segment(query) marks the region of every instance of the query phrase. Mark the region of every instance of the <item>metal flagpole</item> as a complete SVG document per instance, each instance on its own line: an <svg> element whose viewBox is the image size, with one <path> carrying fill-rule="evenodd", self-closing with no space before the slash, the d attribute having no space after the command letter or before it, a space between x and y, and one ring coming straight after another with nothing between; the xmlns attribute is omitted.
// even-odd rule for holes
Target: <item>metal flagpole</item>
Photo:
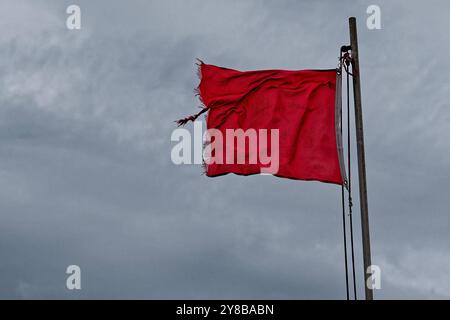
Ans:
<svg viewBox="0 0 450 320"><path fill-rule="evenodd" d="M356 134L358 165L359 187L361 219L362 233L363 254L364 274L364 278L365 296L366 300L373 300L373 290L367 286L367 281L370 275L367 271L371 264L370 236L369 231L369 221L368 210L367 189L365 159L363 124L361 100L360 75L358 51L357 31L356 18L354 17L349 17L350 42L352 57L353 90L354 98L355 114Z"/></svg>

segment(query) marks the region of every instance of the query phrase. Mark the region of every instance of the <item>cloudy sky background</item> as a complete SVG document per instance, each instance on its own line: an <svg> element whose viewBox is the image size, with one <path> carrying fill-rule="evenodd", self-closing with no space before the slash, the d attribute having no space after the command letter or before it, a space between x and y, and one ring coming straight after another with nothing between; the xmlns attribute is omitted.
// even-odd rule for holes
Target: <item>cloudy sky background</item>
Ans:
<svg viewBox="0 0 450 320"><path fill-rule="evenodd" d="M382 268L382 289L374 293L376 298L450 298L450 221L449 212L450 172L449 106L450 43L448 33L449 1L436 1L431 5L417 1L159 1L36 1L0 0L0 248L0 298L345 298L340 197L340 189L333 185L288 180L264 176L241 177L233 175L212 179L201 175L201 166L175 166L170 159L173 120L192 113L199 104L192 91L198 82L194 63L197 56L206 62L242 70L335 68L340 45L348 43L348 16L356 16L358 20L373 262ZM82 9L82 30L72 32L65 27L67 5L77 3ZM355 229L359 296L363 296L360 236L359 204L355 198ZM65 268L72 263L82 268L82 291L67 291ZM365 27L366 7L378 3L382 14L382 30L369 30Z"/></svg>

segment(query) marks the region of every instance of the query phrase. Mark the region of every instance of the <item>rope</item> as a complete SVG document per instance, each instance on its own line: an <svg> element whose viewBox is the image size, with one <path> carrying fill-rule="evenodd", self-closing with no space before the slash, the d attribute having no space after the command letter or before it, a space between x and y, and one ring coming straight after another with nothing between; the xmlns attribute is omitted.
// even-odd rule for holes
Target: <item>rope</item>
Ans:
<svg viewBox="0 0 450 320"><path fill-rule="evenodd" d="M353 207L351 187L351 150L350 127L350 104L349 81L349 76L352 75L348 69L351 62L351 58L348 52L346 52L343 57L343 64L346 71L346 81L347 89L346 87L347 99L347 149L348 171L348 180L347 184L348 190L348 195L349 215L350 227L351 249L352 269L353 283L354 299L357 300L356 280L355 267L354 242L353 228L352 207Z"/></svg>
<svg viewBox="0 0 450 320"><path fill-rule="evenodd" d="M194 122L199 116L208 110L208 108L204 107L197 114L181 119L175 121L178 125L178 127L183 126L190 121Z"/></svg>
<svg viewBox="0 0 450 320"><path fill-rule="evenodd" d="M342 214L343 232L344 254L345 273L346 291L346 299L349 300L349 281L348 268L347 245L347 238L346 223L345 200L345 184L341 184L341 194ZM340 115L340 127L341 137L342 135L343 122L342 115L342 108L339 109ZM339 65L338 69L338 72L341 77L342 74L342 65L341 60ZM341 59L342 60L342 56L341 54ZM340 96L339 99L341 99Z"/></svg>
<svg viewBox="0 0 450 320"><path fill-rule="evenodd" d="M345 263L345 268L346 288L346 299L349 300L349 280L348 271L347 244L346 226L345 207L345 198L344 185L342 185L341 188L341 193L342 209L343 227L344 243Z"/></svg>

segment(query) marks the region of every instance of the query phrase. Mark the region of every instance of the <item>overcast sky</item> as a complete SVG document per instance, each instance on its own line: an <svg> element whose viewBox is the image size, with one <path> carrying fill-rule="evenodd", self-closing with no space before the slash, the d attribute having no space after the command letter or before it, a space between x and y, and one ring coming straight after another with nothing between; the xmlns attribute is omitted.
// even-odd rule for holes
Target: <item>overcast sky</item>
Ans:
<svg viewBox="0 0 450 320"><path fill-rule="evenodd" d="M348 16L357 16L358 22L373 263L382 267L382 289L375 292L375 298L450 298L450 141L449 137L450 43L448 34L450 2L436 0L432 5L418 1L176 1L38 1L0 0L0 272L0 298L345 298L340 188L334 185L261 176L243 177L232 175L216 178L205 178L199 165L176 166L170 161L172 121L195 112L199 104L193 92L198 83L194 59L241 70L335 68L340 45L348 44ZM355 233L359 295L363 296L359 207L355 191ZM67 291L65 268L74 263L82 269L82 291ZM81 30L66 29L66 6L75 3L81 6ZM369 4L377 4L381 7L382 30L368 30L365 24Z"/></svg>

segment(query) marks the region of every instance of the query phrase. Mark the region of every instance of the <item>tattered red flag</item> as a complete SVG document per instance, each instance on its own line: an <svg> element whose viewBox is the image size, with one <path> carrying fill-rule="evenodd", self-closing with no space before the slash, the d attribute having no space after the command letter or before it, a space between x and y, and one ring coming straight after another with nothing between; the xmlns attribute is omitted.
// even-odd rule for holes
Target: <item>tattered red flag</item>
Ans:
<svg viewBox="0 0 450 320"><path fill-rule="evenodd" d="M230 140L225 139L213 148L212 155L215 160L206 163L206 174L211 177L231 173L246 175L268 172L280 177L303 180L314 180L343 185L344 178L342 158L340 123L340 87L336 91L336 85L340 86L340 79L337 70L306 70L294 71L274 70L252 71L245 72L219 67L201 62L199 66L200 83L198 87L198 93L205 108L197 114L179 121L180 125L193 121L201 114L207 111L207 130L214 129L224 137L230 132L240 132L241 135L230 136ZM261 155L273 156L274 151L278 151L278 163L275 171L265 170L270 166ZM277 135L271 135L277 130L278 134L277 150L274 147L274 140L262 141L260 133L265 132L272 138ZM251 147L253 137L250 131L256 134L256 149ZM235 139L244 138L246 143L239 145ZM212 145L217 137L212 133ZM236 161L240 154L243 161Z"/></svg>

